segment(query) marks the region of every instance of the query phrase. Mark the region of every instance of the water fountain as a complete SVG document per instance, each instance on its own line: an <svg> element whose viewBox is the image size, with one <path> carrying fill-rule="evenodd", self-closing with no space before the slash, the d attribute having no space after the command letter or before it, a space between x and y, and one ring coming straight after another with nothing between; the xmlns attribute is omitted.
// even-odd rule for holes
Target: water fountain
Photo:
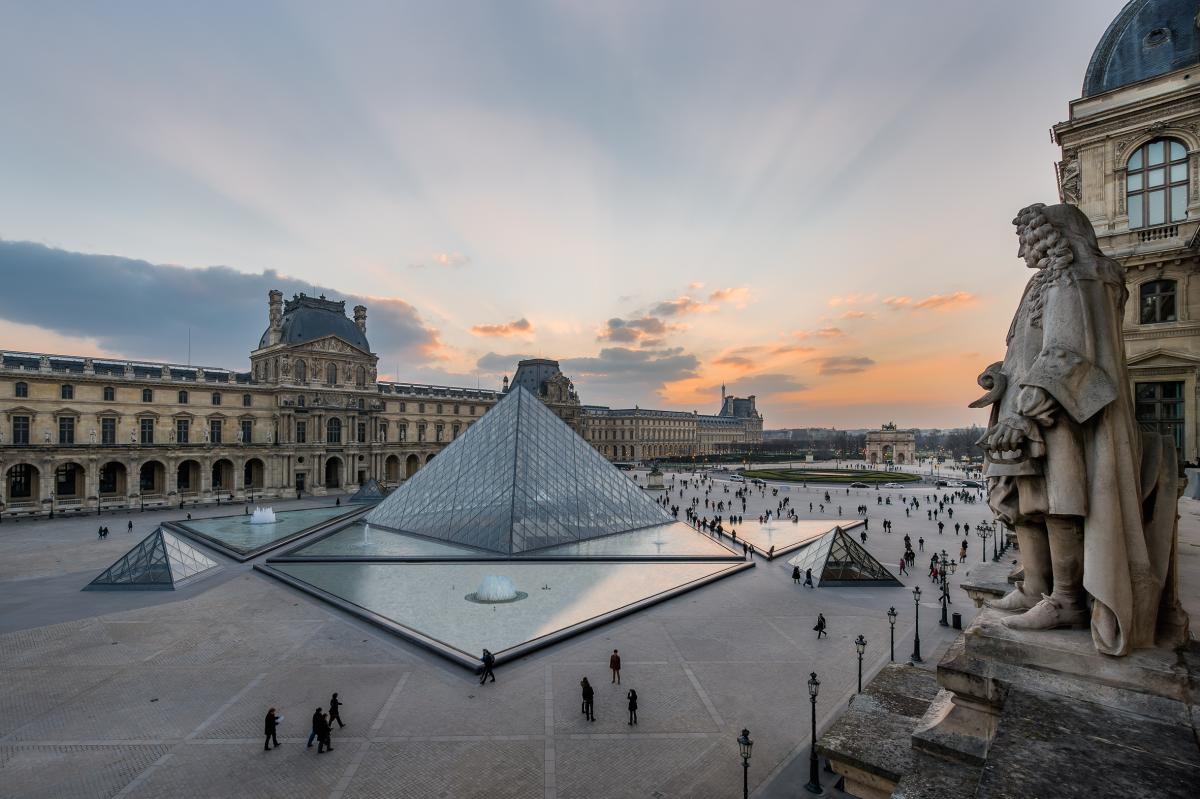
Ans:
<svg viewBox="0 0 1200 799"><path fill-rule="evenodd" d="M473 602L489 604L513 602L528 597L526 593L517 590L510 578L504 576L490 575L484 577L477 590L473 593L467 595L466 599Z"/></svg>
<svg viewBox="0 0 1200 799"><path fill-rule="evenodd" d="M272 507L256 507L252 515L249 523L257 525L266 524L273 524L277 522L276 516Z"/></svg>

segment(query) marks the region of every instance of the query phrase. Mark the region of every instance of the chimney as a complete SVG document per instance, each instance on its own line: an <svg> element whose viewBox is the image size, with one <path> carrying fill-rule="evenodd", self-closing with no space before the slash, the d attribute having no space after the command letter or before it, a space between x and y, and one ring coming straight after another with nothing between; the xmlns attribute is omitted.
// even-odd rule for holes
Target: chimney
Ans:
<svg viewBox="0 0 1200 799"><path fill-rule="evenodd" d="M281 327L283 311L283 295L281 291L273 289L268 292L269 303L269 335L268 340L270 346L279 343L281 335Z"/></svg>
<svg viewBox="0 0 1200 799"><path fill-rule="evenodd" d="M356 305L353 310L354 314L354 320L359 329L365 334L366 330L366 324L367 310L365 306L361 305Z"/></svg>

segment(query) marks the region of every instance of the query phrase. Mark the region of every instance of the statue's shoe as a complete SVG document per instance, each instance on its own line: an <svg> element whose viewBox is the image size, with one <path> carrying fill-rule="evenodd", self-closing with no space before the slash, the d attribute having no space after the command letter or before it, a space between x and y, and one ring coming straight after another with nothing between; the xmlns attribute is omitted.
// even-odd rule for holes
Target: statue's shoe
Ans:
<svg viewBox="0 0 1200 799"><path fill-rule="evenodd" d="M1044 596L1034 607L1019 615L1003 618L1002 623L1010 629L1033 630L1045 630L1082 625L1087 622L1087 614L1082 608L1068 606L1049 596Z"/></svg>
<svg viewBox="0 0 1200 799"><path fill-rule="evenodd" d="M988 607L1004 610L1015 610L1020 611L1032 609L1037 604L1037 600L1033 596L1025 594L1020 587L999 599L984 601Z"/></svg>

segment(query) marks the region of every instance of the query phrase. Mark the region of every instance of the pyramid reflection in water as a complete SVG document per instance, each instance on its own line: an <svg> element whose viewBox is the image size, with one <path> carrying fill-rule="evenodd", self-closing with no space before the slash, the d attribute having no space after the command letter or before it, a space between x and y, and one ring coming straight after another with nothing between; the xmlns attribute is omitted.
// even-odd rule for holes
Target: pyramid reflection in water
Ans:
<svg viewBox="0 0 1200 799"><path fill-rule="evenodd" d="M513 554L673 522L673 518L528 391L517 387L429 464L367 515L369 524L506 554Z"/></svg>

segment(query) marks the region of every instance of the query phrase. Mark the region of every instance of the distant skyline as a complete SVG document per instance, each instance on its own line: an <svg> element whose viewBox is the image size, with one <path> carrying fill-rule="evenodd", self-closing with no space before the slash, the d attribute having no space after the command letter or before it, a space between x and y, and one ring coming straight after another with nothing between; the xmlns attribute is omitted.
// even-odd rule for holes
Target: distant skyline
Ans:
<svg viewBox="0 0 1200 799"><path fill-rule="evenodd" d="M535 3L237 3L5 4L0 34L0 348L184 361L191 332L192 362L242 370L266 323L266 290L319 293L369 306L368 333L384 378L495 388L523 356L558 358L587 403L715 412L723 382L731 394L757 394L767 427L956 427L987 421L965 405L979 394L974 375L1003 354L1005 330L1027 277L1009 220L1029 202L1057 202L1049 127L1066 118L1095 45L1123 2L961 2Z"/></svg>

